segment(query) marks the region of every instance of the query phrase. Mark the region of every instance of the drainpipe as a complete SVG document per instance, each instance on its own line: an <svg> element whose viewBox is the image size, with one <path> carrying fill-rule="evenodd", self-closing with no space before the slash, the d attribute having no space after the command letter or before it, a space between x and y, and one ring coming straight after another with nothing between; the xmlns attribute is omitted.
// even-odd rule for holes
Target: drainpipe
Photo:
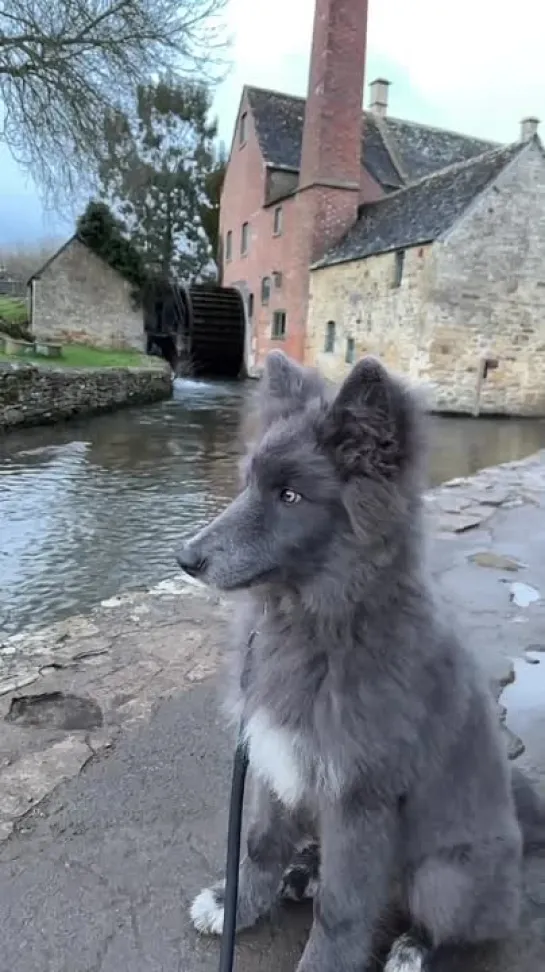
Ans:
<svg viewBox="0 0 545 972"><path fill-rule="evenodd" d="M484 381L486 380L489 371L497 369L499 364L499 360L488 355L479 360L474 404L472 413L474 417L478 417L480 413L481 398Z"/></svg>

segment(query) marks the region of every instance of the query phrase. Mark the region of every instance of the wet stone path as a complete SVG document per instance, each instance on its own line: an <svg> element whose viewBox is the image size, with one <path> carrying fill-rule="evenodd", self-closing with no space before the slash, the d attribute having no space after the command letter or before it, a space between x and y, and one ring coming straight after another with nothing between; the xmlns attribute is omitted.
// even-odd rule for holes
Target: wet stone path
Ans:
<svg viewBox="0 0 545 972"><path fill-rule="evenodd" d="M109 598L89 614L64 620L44 630L10 637L4 642L0 695L0 837L0 911L4 917L1 967L23 972L107 972L216 972L218 943L197 938L188 923L187 908L193 894L222 871L232 741L222 722L213 678L220 659L228 604L175 576L152 588ZM508 750L545 786L545 560L545 453L486 471L470 479L456 480L428 494L427 507L431 523L430 566L445 604L485 668L504 709ZM528 862L522 931L494 960L463 966L463 972L534 972L545 967L545 859ZM290 972L295 968L310 917L305 908L284 910L239 942L237 972Z"/></svg>

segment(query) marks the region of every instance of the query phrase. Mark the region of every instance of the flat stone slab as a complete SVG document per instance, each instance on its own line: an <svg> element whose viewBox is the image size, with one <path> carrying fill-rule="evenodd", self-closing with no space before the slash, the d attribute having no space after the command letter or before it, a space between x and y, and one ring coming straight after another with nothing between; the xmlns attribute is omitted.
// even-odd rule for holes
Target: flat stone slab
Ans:
<svg viewBox="0 0 545 972"><path fill-rule="evenodd" d="M31 771L27 758L63 741L65 760L49 761L47 775L50 787L82 767L90 756L113 743L119 732L150 716L156 703L205 680L217 670L229 605L199 586L174 575L150 590L126 592L106 600L88 615L69 618L42 630L22 632L2 640L0 652L0 840L24 806L10 798L19 762L23 776ZM426 495L432 537L431 566L446 606L481 660L493 685L506 685L513 670L513 660L523 656L529 643L540 641L545 625L545 559L542 554L545 542L545 453L485 471L472 478L455 480ZM507 718L506 740L512 757L521 751L521 740L510 731ZM36 792L43 793L43 775L36 779Z"/></svg>
<svg viewBox="0 0 545 972"><path fill-rule="evenodd" d="M490 568L501 571L517 572L525 566L515 559L492 551L482 551L471 555L468 559L479 566Z"/></svg>

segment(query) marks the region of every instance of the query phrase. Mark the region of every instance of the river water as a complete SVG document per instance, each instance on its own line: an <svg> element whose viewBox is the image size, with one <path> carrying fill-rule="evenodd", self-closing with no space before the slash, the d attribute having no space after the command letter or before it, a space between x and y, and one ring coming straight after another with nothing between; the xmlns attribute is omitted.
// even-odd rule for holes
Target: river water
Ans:
<svg viewBox="0 0 545 972"><path fill-rule="evenodd" d="M124 588L154 584L175 571L173 552L181 536L207 522L237 492L237 461L242 445L241 423L256 389L255 383L229 384L176 381L172 401L61 425L13 432L0 443L0 633L11 633L29 625L41 625L84 610ZM504 461L521 457L545 446L545 423L525 420L433 418L431 479L434 484Z"/></svg>

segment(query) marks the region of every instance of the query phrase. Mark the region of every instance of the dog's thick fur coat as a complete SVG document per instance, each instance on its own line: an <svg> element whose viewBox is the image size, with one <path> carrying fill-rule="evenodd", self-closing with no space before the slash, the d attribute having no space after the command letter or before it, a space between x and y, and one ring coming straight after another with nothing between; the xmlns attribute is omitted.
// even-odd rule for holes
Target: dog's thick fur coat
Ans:
<svg viewBox="0 0 545 972"><path fill-rule="evenodd" d="M232 713L244 723L255 791L246 853L240 868L238 928L249 927L269 911L283 889L288 896L314 895L314 923L297 972L362 972L370 955L374 931L394 896L410 920L410 933L395 942L386 965L388 972L416 972L450 946L470 945L508 935L518 926L523 838L516 807L525 805L530 822L529 839L538 832L541 806L521 777L514 786L492 694L478 668L436 605L425 571L421 527L422 417L412 392L373 358L362 359L335 395L316 372L295 365L279 352L268 356L262 384L260 435L246 462L244 488L237 500L179 551L181 567L219 589L244 592L233 658ZM203 932L222 932L222 889L219 885L199 895L192 908L193 923ZM300 853L301 843L310 837L319 842Z"/></svg>

